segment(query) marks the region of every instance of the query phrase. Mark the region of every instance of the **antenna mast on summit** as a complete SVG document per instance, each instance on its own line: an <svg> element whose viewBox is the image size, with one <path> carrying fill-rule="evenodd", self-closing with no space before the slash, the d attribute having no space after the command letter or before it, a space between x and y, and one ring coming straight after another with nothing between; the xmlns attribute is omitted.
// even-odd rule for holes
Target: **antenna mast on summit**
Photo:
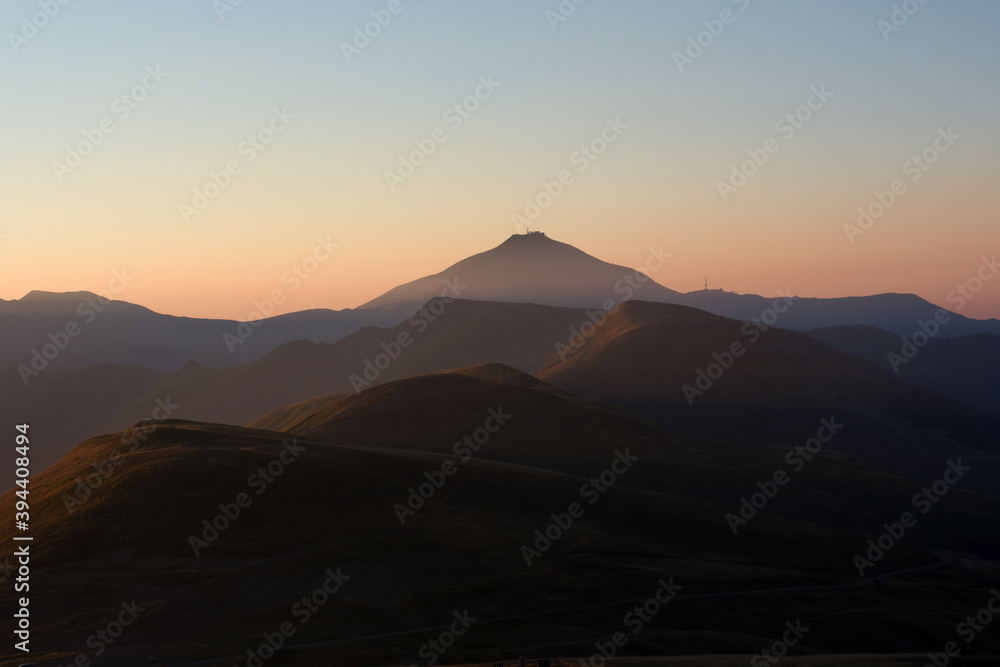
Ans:
<svg viewBox="0 0 1000 667"><path fill-rule="evenodd" d="M707 275L705 278L705 289L706 291L708 290Z"/></svg>

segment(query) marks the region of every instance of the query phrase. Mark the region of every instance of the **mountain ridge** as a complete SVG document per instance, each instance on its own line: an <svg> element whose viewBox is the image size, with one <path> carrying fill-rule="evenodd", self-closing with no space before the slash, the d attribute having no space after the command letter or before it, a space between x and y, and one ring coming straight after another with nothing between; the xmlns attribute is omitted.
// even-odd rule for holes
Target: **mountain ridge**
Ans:
<svg viewBox="0 0 1000 667"><path fill-rule="evenodd" d="M774 298L712 289L681 294L657 282L652 275L665 266L670 255L661 248L650 248L644 271L605 262L571 245L534 233L510 236L498 246L462 259L444 270L395 287L356 308L336 310L318 308L282 314L247 323L233 320L180 317L158 313L144 306L120 300L108 300L90 291L50 292L35 289L19 300L0 301L0 369L18 365L27 372L77 368L104 362L132 364L165 372L176 370L193 360L212 367L236 366L253 361L285 343L301 339L332 343L365 326L386 327L403 321L435 297L509 303L534 303L548 306L610 310L619 303L632 299L690 306L724 317L747 320L763 315ZM913 294L885 294L831 298L793 297L793 306L781 315L777 326L803 331L838 325L871 325L899 335L913 335L921 323L944 312L949 319L936 336L946 338L978 333L1000 334L1000 319L976 320L943 309ZM73 325L77 335L58 351L52 346Z"/></svg>

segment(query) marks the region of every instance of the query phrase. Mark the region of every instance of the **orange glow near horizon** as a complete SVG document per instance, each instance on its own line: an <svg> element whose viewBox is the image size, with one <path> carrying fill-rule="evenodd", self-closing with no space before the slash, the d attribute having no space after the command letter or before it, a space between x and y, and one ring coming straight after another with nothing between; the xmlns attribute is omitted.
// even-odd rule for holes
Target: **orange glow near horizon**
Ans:
<svg viewBox="0 0 1000 667"><path fill-rule="evenodd" d="M180 316L245 320L259 303L270 301L276 289L280 295L274 315L316 308L353 309L396 286L439 271L468 256L496 246L506 238L498 236L487 245L466 248L458 239L412 254L403 247L337 242L339 246L326 262L309 259L319 243L299 244L306 250L300 254L275 253L275 259L253 253L221 260L208 255L189 255L186 262L170 257L140 256L134 264L107 265L102 269L66 264L66 275L40 270L19 286L8 283L4 298L17 299L33 289L57 292L106 290L115 272L123 269L133 278L115 298L144 306L161 313ZM725 246L677 234L674 241L647 235L643 243L607 243L583 234L578 242L550 235L608 261L631 267L642 267L650 246L662 247L673 255L667 266L651 276L657 282L681 292L700 290L707 275L710 288L765 295L787 288L802 297L858 296L888 292L913 293L953 311L957 304L946 302L949 292L973 279L983 262L984 253L973 244L955 245L932 266L915 265L911 258L920 251L914 247L879 248L884 242L872 241L872 249L849 258L842 252L794 254L795 244L808 246L802 239L775 245L752 234L744 236L733 233ZM983 319L1000 316L1000 280L987 282L961 309L962 315ZM84 271L86 278L78 281L76 270ZM877 259L877 274L870 266Z"/></svg>
<svg viewBox="0 0 1000 667"><path fill-rule="evenodd" d="M654 280L683 293L709 286L765 295L787 287L802 296L827 297L911 292L944 307L950 290L974 276L984 256L1000 252L994 189L1000 166L1000 91L992 67L997 60L996 3L922 6L920 18L886 41L875 26L883 11L874 6L776 1L754 6L688 69L680 72L670 56L708 16L700 3L590 3L555 31L533 3L460 3L453 12L414 9L352 63L345 61L330 34L348 33L365 12L349 3L304 3L308 8L262 3L223 23L201 3L123 5L119 19L137 30L124 36L96 13L68 13L14 60L4 79L11 103L3 128L5 193L0 205L0 298L17 299L31 291L101 290L117 268L137 276L119 297L167 314L242 320L277 288L287 297L275 311L354 308L392 288L499 245L515 230L511 215L523 213L565 171L571 178L532 220L532 227L605 261L638 268L653 244L674 255ZM128 117L118 118L110 105L139 83L151 65L169 74ZM852 236L844 229L898 178L906 189L863 234ZM340 248L295 288L282 277L328 235ZM108 116L114 128L69 175L53 169ZM970 318L1000 317L1000 281L989 281L962 310ZM832 93L791 136L777 130L776 121L802 108L818 85ZM778 148L725 198L718 187L771 138ZM914 180L906 164L935 147L943 131L956 136ZM391 184L385 175L417 152L419 164L401 183ZM216 187L208 206L186 220L180 210ZM246 155L247 137L272 133L264 150ZM267 129L276 108L291 118L280 133ZM448 111L472 98L474 105L458 124ZM597 145L599 155L581 161L581 147ZM487 96L475 97L485 79L497 81ZM619 128L613 141L601 138L610 123ZM219 176L235 160L239 175Z"/></svg>

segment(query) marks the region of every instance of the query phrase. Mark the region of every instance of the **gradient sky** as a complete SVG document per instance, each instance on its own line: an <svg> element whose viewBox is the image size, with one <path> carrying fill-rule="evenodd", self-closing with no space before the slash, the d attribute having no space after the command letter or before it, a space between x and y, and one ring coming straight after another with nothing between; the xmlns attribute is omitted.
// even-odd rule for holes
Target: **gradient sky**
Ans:
<svg viewBox="0 0 1000 667"><path fill-rule="evenodd" d="M914 292L936 303L1000 249L996 189L1000 166L1000 2L928 2L885 39L877 21L890 21L894 2L774 0L680 2L587 0L553 30L545 13L559 8L559 0L409 0L363 51L348 62L339 46L390 2L245 1L221 19L211 0L70 2L24 43L11 41L47 0L6 0L0 7L2 88L0 234L0 298L18 299L31 290L100 290L121 267L136 277L117 297L169 314L246 319L257 301L282 288L287 298L278 311L354 307L397 285L499 244L515 231L511 217L565 168L575 180L532 226L603 259L630 266L642 265L652 244L674 255L654 279L678 291L701 289L706 273L712 287L766 294L787 286L802 297ZM448 139L393 193L383 175L439 127ZM178 209L232 159L243 169L206 209L186 223ZM771 136L779 150L724 203L716 185ZM897 178L907 189L874 225L850 242L844 228ZM115 129L61 183L52 165L109 117ZM573 152L599 135L608 117L629 126L584 173L570 162ZM727 8L734 20L680 73L673 56ZM276 107L296 116L251 163L239 151L240 143L266 126ZM932 146L941 127L961 135L915 183L903 173L903 163ZM811 86L824 86L834 94L787 140L774 124L808 100ZM320 236L340 246L296 291L281 276L313 251ZM459 128L448 125L442 115L491 75L500 85ZM147 66L170 74L122 119L114 101L142 83ZM961 312L971 317L1000 317L1000 279L990 282Z"/></svg>

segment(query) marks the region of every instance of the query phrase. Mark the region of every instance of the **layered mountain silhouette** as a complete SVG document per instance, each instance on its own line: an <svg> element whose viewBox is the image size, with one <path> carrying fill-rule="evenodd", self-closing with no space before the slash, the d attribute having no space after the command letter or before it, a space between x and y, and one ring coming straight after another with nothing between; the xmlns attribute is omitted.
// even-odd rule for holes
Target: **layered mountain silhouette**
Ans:
<svg viewBox="0 0 1000 667"><path fill-rule="evenodd" d="M401 285L364 304L363 309L383 309L407 312L439 295L446 281L463 285L462 298L488 301L529 302L550 305L588 308L601 307L609 300L616 304L629 299L688 305L715 314L742 320L758 317L770 307L775 295L738 294L721 290L701 290L683 294L662 286L656 279L669 274L669 260L662 248L649 248L650 262L664 267L653 277L634 269L605 262L567 244L556 241L539 232L512 236L496 248L465 259L436 274ZM913 334L920 321L933 320L939 307L913 294L882 294L878 295L836 298L795 298L794 307L782 314L778 327L803 330L838 325L857 325L866 324L904 335ZM1000 320L975 320L950 312L951 320L939 335L946 337L977 333L1000 333Z"/></svg>
<svg viewBox="0 0 1000 667"><path fill-rule="evenodd" d="M33 529L45 538L32 547L32 611L46 640L34 660L66 664L80 651L80 634L130 599L150 618L115 647L115 659L238 662L287 619L296 629L279 658L310 664L386 664L419 661L418 650L460 614L476 619L448 658L489 662L500 648L553 647L564 655L589 655L629 611L665 586L675 586L674 597L635 641L652 653L757 653L796 609L807 609L806 624L814 628L800 648L811 652L912 652L927 639L944 641L994 581L991 557L1000 521L1000 500L954 487L943 502L861 576L853 559L882 534L886 511L924 485L830 450L822 452L734 535L727 516L783 463L786 446L732 445L687 437L627 411L576 398L507 366L495 365L418 376L278 410L249 428L172 419L159 423L132 452L119 453L123 432L90 438L33 480ZM66 499L98 461L114 460L113 469L68 513ZM295 604L324 586L338 586L306 624L291 616ZM493 416L495 428L470 457L454 449ZM583 511L556 533L547 526L575 500ZM422 483L432 487L410 513L400 512ZM64 616L70 599L78 622L46 623ZM251 500L236 513L231 507L242 492ZM14 527L3 524L0 539L10 542ZM14 660L10 645L0 648L4 659ZM260 469L272 473L261 489Z"/></svg>
<svg viewBox="0 0 1000 667"><path fill-rule="evenodd" d="M689 308L633 301L620 305L588 336L579 337L572 353L556 355L537 373L537 377L574 395L628 407L688 434L734 442L763 443L779 439L791 443L811 437L821 417L835 416L845 427L831 447L888 466L893 472L920 477L931 472L942 457L966 448L996 451L994 432L1000 423L994 416L938 394L909 386L874 364L847 355L797 332L761 328ZM1000 490L988 474L979 480L983 490Z"/></svg>
<svg viewBox="0 0 1000 667"><path fill-rule="evenodd" d="M853 356L869 360L896 374L900 379L910 384L939 392L996 414L1000 414L1000 383L996 380L1000 375L1000 336L993 334L976 334L967 336L931 338L910 335L903 337L869 326L840 326L811 330L807 334Z"/></svg>
<svg viewBox="0 0 1000 667"><path fill-rule="evenodd" d="M216 369L193 363L174 373L157 373L137 368L106 365L47 374L25 389L13 368L0 377L0 390L14 399L0 407L0 418L34 420L48 445L36 463L47 466L86 437L159 416L238 425L248 423L277 408L337 393L350 393L420 374L500 362L580 397L628 407L679 431L708 438L747 443L801 442L808 439L822 417L836 416L852 425L838 440L837 447L882 465L895 474L920 476L938 466L942 457L993 449L996 418L943 396L909 386L875 364L848 355L800 333L761 328L682 306L628 300L600 319L594 311L533 305L434 299L404 323L388 328L367 327L333 344L298 341L284 345L248 365ZM709 387L698 373L710 374L735 342L747 348ZM982 490L994 489L1000 476L982 475L974 482Z"/></svg>
<svg viewBox="0 0 1000 667"><path fill-rule="evenodd" d="M0 368L23 366L29 384L35 377L34 372L84 367L102 363L133 365L165 372L178 370L191 360L214 367L239 365L254 360L284 343L296 340L312 340L316 342L333 342L363 326L396 324L398 317L373 311L340 310L311 310L270 317L248 324L230 320L213 320L163 315L144 307L87 292L60 293L32 291L20 300L0 301Z"/></svg>
<svg viewBox="0 0 1000 667"><path fill-rule="evenodd" d="M669 256L660 248L649 248L651 265L662 267L655 276L604 261L538 232L512 236L494 249L471 256L438 273L399 286L353 310L309 310L255 320L250 323L168 316L122 301L111 301L89 292L52 293L35 291L18 300L0 301L0 369L20 365L30 382L36 372L75 368L104 363L134 365L165 372L176 371L192 360L215 368L249 363L288 341L303 340L332 343L365 326L390 326L401 322L433 298L440 297L606 310L628 299L687 305L730 318L746 320L763 315L775 295L738 294L721 290L703 290L681 294L658 283L669 275ZM834 326L869 325L902 335L913 335L921 321L933 320L939 308L914 294L885 294L825 299L795 297L794 304L775 325L788 329L806 330ZM975 320L950 312L950 321L938 334L942 338L981 333L1000 334L1000 320ZM68 325L77 333L70 338L66 333Z"/></svg>
<svg viewBox="0 0 1000 667"><path fill-rule="evenodd" d="M135 422L151 419L162 401L178 406L167 416L242 425L280 406L333 392L352 391L373 384L423 373L495 362L504 363L533 374L552 357L556 341L570 339L570 329L586 319L585 311L524 304L484 303L436 299L416 314L393 328L365 327L333 344L298 341L287 343L247 365L215 369L193 361L178 371L162 373L134 367L107 364L43 374L25 386L14 367L0 374L0 391L6 399L0 406L0 419L31 420L49 445L36 454L35 465L45 467L81 441L98 433L122 429ZM401 334L412 340L405 348L397 342ZM6 471L12 462L0 459L0 470Z"/></svg>
<svg viewBox="0 0 1000 667"><path fill-rule="evenodd" d="M995 383L1000 325L956 315L900 366L889 356L940 308L913 295L812 299L734 294L717 290L679 294L634 269L608 263L537 233L520 236L348 311L307 311L245 323L173 317L85 293L32 293L19 301L1 302L0 422L31 423L32 613L46 647L32 656L41 664L73 663L84 639L123 600L134 600L149 620L114 646L114 664L240 664L303 600L325 585L338 587L271 659L274 664L410 664L428 660L424 648L457 618L473 618L446 660L490 664L536 650L584 657L663 586L679 591L629 643L630 654L730 654L743 665L795 617L813 629L794 650L806 653L919 653L921 665L928 641L942 647L995 583L1000 522L1000 412ZM25 382L24 365L47 344L52 357ZM657 279L670 274L665 252L652 248ZM14 524L0 524L0 540L13 544ZM907 511L920 515L901 533L896 524ZM0 460L0 474L14 480L10 457ZM976 651L1000 652L985 634ZM4 663L16 660L10 646L0 648ZM12 508L17 487L0 499Z"/></svg>

